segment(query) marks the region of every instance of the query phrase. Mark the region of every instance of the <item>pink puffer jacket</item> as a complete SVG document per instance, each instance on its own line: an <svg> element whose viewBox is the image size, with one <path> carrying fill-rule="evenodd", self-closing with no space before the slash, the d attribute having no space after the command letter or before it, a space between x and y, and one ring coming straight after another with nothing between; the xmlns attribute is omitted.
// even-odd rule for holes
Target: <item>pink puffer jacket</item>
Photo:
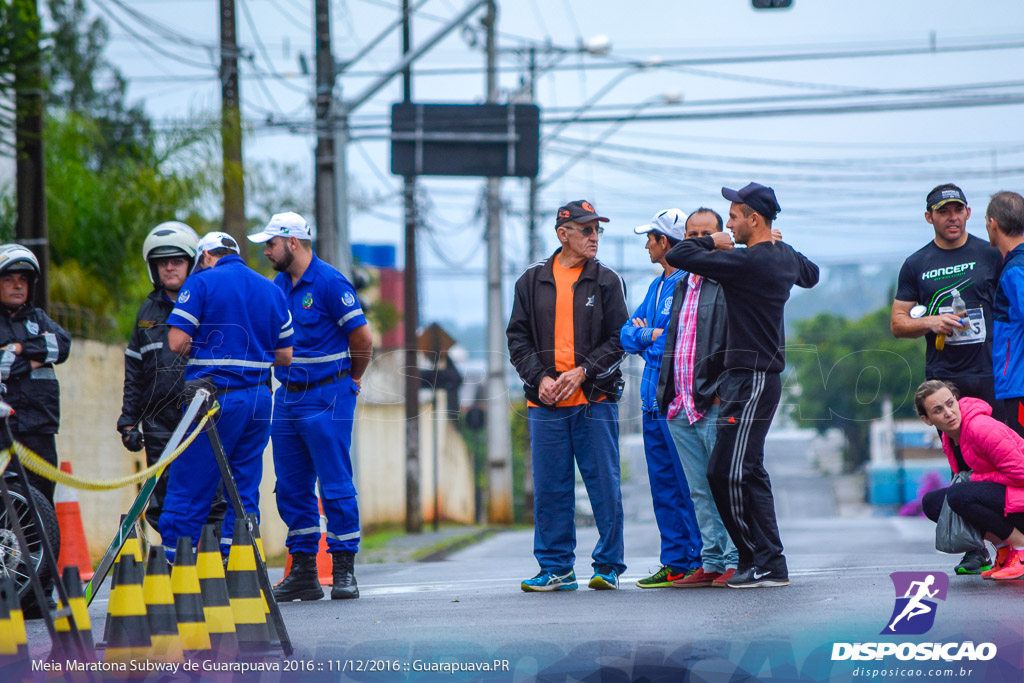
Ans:
<svg viewBox="0 0 1024 683"><path fill-rule="evenodd" d="M1024 512L1024 440L1009 427L991 417L992 410L988 403L979 399L966 397L959 400L962 418L961 422L960 447L965 463L973 472L970 480L995 482L1006 486L1005 513ZM949 438L945 433L942 438L942 446L953 472L959 471Z"/></svg>

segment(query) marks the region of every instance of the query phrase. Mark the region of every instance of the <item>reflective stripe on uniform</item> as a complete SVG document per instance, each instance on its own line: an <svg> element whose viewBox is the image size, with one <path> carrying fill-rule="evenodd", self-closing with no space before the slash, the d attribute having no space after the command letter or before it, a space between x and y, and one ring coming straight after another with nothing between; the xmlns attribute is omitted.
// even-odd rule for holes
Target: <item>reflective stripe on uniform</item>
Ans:
<svg viewBox="0 0 1024 683"><path fill-rule="evenodd" d="M141 354L131 349L125 349L125 355L140 361L142 360Z"/></svg>
<svg viewBox="0 0 1024 683"><path fill-rule="evenodd" d="M340 353L326 356L311 358L292 357L292 364L309 364L329 362L340 360L350 356L349 352L345 351Z"/></svg>
<svg viewBox="0 0 1024 683"><path fill-rule="evenodd" d="M350 312L341 318L338 322L338 326L343 326L346 322L355 317L359 315L364 315L361 307Z"/></svg>
<svg viewBox="0 0 1024 683"><path fill-rule="evenodd" d="M192 323L194 325L199 326L199 320L195 317L186 311L180 308L176 307L172 310L171 315L178 315Z"/></svg>
<svg viewBox="0 0 1024 683"><path fill-rule="evenodd" d="M57 379L55 371L51 365L46 367L37 368L30 370L30 379L37 380L55 380Z"/></svg>
<svg viewBox="0 0 1024 683"><path fill-rule="evenodd" d="M140 353L146 353L150 351L162 349L163 347L163 342L155 342L142 347L140 350Z"/></svg>
<svg viewBox="0 0 1024 683"><path fill-rule="evenodd" d="M360 538L360 531L357 531L346 534L341 535L337 535L330 532L326 532L326 538L338 541L342 541L356 539Z"/></svg>
<svg viewBox="0 0 1024 683"><path fill-rule="evenodd" d="M222 359L205 359L193 358L188 361L188 365L213 366L233 366L257 368L268 368L272 366L273 362L252 361L226 358Z"/></svg>
<svg viewBox="0 0 1024 683"><path fill-rule="evenodd" d="M290 530L287 535L289 537L312 534L321 532L320 525L315 527L308 527L294 530Z"/></svg>
<svg viewBox="0 0 1024 683"><path fill-rule="evenodd" d="M50 331L43 334L47 349L47 355L44 363L55 363L58 359L59 349L56 335Z"/></svg>

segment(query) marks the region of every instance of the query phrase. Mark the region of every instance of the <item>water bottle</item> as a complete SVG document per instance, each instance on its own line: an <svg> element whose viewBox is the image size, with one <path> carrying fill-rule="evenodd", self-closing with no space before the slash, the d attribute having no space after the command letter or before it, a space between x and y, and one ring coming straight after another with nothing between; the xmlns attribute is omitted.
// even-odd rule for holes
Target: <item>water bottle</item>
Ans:
<svg viewBox="0 0 1024 683"><path fill-rule="evenodd" d="M965 324L967 317L967 309L964 300L962 299L958 290L954 288L951 290L952 300L951 305L953 309L953 313L960 321L961 325ZM937 335L935 344L937 350L944 350L946 335Z"/></svg>

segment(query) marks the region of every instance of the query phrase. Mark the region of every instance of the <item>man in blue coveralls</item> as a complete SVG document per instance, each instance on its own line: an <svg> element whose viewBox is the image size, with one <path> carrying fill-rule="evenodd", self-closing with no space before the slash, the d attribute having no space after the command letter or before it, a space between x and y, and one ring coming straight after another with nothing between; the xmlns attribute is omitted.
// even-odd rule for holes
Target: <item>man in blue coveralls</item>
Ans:
<svg viewBox="0 0 1024 683"><path fill-rule="evenodd" d="M644 445L655 515L661 538L660 569L652 575L638 580L637 585L642 588L672 587L672 582L684 578L701 566L701 540L686 478L673 442L657 402L657 390L666 338L664 333L670 321L675 285L686 273L666 263L665 254L676 244L685 238L686 214L675 207L658 213L649 223L635 228L634 233L647 235L646 247L652 262L663 266L663 273L652 282L643 301L631 318L621 329L620 338L624 351L642 356L646 363L641 381L641 395Z"/></svg>
<svg viewBox="0 0 1024 683"><path fill-rule="evenodd" d="M186 382L201 380L212 385L221 409L216 418L217 429L246 513L259 513L259 486L262 476L262 457L269 439L271 409L270 366L291 363L293 324L282 292L268 280L248 267L238 254L237 244L227 235L219 247L207 250L207 268L186 278L169 318L168 344L174 352L190 357L184 373ZM196 545L221 478L207 434L203 432L170 467L167 492L158 528L171 562L179 536L189 536ZM225 514L221 539L222 552L227 552L234 529L235 511L230 504Z"/></svg>
<svg viewBox="0 0 1024 683"><path fill-rule="evenodd" d="M293 211L273 215L262 233L249 236L250 242L265 243L264 253L279 274L273 283L283 292L294 321L294 353L291 366L275 371L281 386L277 391L271 430L277 479L276 495L279 513L289 529L286 544L292 556L292 572L273 592L277 601L316 600L323 597L316 564L320 535L320 517L314 485L319 479L320 493L327 522L327 542L333 563L332 599L359 598L353 564L361 535L350 451L356 401L364 374L372 355L372 336L351 282L313 253L307 221Z"/></svg>

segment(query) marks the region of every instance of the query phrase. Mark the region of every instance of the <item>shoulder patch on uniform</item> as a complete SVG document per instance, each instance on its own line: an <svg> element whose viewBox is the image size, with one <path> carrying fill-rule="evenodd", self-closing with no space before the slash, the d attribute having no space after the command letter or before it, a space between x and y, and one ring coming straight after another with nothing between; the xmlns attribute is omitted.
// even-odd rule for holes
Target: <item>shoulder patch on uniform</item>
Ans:
<svg viewBox="0 0 1024 683"><path fill-rule="evenodd" d="M190 298L190 290L183 290L180 294L178 298L178 303L187 303Z"/></svg>
<svg viewBox="0 0 1024 683"><path fill-rule="evenodd" d="M26 331L31 335L38 335L39 331L39 325L35 321L27 320L25 324Z"/></svg>
<svg viewBox="0 0 1024 683"><path fill-rule="evenodd" d="M145 329L152 328L156 327L157 323L155 320L140 320L137 327Z"/></svg>
<svg viewBox="0 0 1024 683"><path fill-rule="evenodd" d="M347 306L351 306L355 305L355 299L354 295L350 292L346 292L342 298L343 303Z"/></svg>

